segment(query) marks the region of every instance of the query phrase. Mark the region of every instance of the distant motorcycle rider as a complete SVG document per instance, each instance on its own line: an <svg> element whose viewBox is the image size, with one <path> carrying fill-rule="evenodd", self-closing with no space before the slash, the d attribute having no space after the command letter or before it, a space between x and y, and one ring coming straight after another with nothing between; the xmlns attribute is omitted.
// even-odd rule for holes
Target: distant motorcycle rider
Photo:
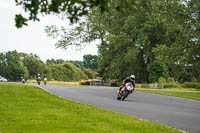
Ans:
<svg viewBox="0 0 200 133"><path fill-rule="evenodd" d="M24 77L21 77L21 81L24 85L25 81Z"/></svg>
<svg viewBox="0 0 200 133"><path fill-rule="evenodd" d="M38 84L39 85L40 85L41 79L39 72L36 79Z"/></svg>
<svg viewBox="0 0 200 133"><path fill-rule="evenodd" d="M45 73L43 81L45 86L47 83L47 77Z"/></svg>
<svg viewBox="0 0 200 133"><path fill-rule="evenodd" d="M134 91L135 85L135 75L130 75L130 76L126 78L123 80L123 84L120 88L119 90L121 93L122 88L126 85L125 84L129 82L132 83L133 87L133 91Z"/></svg>

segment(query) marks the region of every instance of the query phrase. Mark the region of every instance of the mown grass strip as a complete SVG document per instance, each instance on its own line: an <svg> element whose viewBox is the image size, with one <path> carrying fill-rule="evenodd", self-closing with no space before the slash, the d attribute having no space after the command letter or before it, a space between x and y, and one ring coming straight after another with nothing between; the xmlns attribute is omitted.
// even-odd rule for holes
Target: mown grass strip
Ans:
<svg viewBox="0 0 200 133"><path fill-rule="evenodd" d="M174 88L158 89L148 89L138 88L135 90L149 93L161 94L162 95L173 96L183 98L196 100L200 101L200 90L192 88Z"/></svg>
<svg viewBox="0 0 200 133"><path fill-rule="evenodd" d="M78 82L71 82L57 81L47 81L47 85L51 85L62 86L78 86ZM28 84L37 84L37 81L35 80L29 80L25 83ZM42 80L41 85L44 85L44 83Z"/></svg>
<svg viewBox="0 0 200 133"><path fill-rule="evenodd" d="M152 123L144 121L139 120L135 118L125 115L120 114L90 106L83 105L62 99L48 93L36 87L31 86L13 85L0 85L0 132L3 133L180 133L180 131L169 128L162 125Z"/></svg>

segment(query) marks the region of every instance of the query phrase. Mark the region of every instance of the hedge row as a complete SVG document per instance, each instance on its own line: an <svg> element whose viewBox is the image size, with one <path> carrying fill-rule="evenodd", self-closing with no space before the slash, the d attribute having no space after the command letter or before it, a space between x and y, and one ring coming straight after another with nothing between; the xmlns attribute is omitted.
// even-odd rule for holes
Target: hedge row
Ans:
<svg viewBox="0 0 200 133"><path fill-rule="evenodd" d="M200 89L200 83L192 82L185 82L182 86L182 87L187 88L193 88Z"/></svg>
<svg viewBox="0 0 200 133"><path fill-rule="evenodd" d="M164 83L163 87L164 85L164 88L180 88L182 86L178 83Z"/></svg>
<svg viewBox="0 0 200 133"><path fill-rule="evenodd" d="M180 87L185 88L193 88L200 89L200 83L192 82L186 82L182 84L176 83L163 83L163 88L182 88ZM157 88L157 84L136 84L136 88Z"/></svg>

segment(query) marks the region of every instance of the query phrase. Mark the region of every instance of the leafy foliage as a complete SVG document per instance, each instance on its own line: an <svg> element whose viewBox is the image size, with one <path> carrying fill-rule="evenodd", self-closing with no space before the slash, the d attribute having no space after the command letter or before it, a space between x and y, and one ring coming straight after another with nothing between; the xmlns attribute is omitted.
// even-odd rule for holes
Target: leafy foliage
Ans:
<svg viewBox="0 0 200 133"><path fill-rule="evenodd" d="M180 84L176 83L165 83L163 84L164 88L180 88Z"/></svg>
<svg viewBox="0 0 200 133"><path fill-rule="evenodd" d="M31 55L26 54L24 54L20 57L23 57L21 58L23 62L25 67L29 70L30 78L35 78L38 73L43 74L41 73L45 73L45 71L48 73L51 71L47 69L49 68L46 68L45 64L43 63L37 55L29 54Z"/></svg>
<svg viewBox="0 0 200 133"><path fill-rule="evenodd" d="M54 13L68 14L71 20L75 20L79 17L88 14L75 28L68 30L64 27L51 26L46 28L48 35L59 40L55 46L65 49L72 45L81 46L95 40L99 40L98 70L104 80L112 79L120 81L131 74L136 75L136 82L158 82L161 77L167 80L171 78L180 82L190 81L194 78L200 81L200 29L200 2L197 0L175 0L159 1L151 0L147 1L143 0L126 1L122 0L106 1L85 1L83 6L81 2L76 0L71 3L72 1L46 2L37 0L33 2L28 2L24 0L17 0L16 2L30 12L30 16L29 20L37 20L38 13L43 13L47 14ZM80 7L84 6L87 12L81 14L82 8L75 8L75 6ZM20 23L25 23L26 19Z"/></svg>
<svg viewBox="0 0 200 133"><path fill-rule="evenodd" d="M28 14L28 18L24 17L20 14L16 15L16 26L19 28L23 26L23 25L27 25L27 21L31 20L35 21L39 21L39 17L38 17L41 13L42 15L57 14L63 14L67 15L67 17L72 23L77 22L79 18L83 16L88 14L92 8L97 8L102 12L107 11L112 3L115 3L115 8L119 10L123 9L124 7L128 7L132 5L133 3L133 1L125 0L66 0L30 0L15 0L16 4L17 5L23 7L23 8Z"/></svg>
<svg viewBox="0 0 200 133"><path fill-rule="evenodd" d="M80 25L70 31L65 32L65 37L69 36L80 39L75 43L80 45L97 39L100 40L99 49L98 66L99 64L99 72L103 79L114 79L121 80L131 74L136 74L136 82L157 82L161 76L166 79L172 78L180 82L189 81L194 77L200 81L200 74L199 70L200 62L200 41L199 34L200 2L196 0L187 1L185 0L177 0L157 1L151 0L147 1L139 0L135 0L132 8L126 8L118 12L115 7L115 4L110 5L108 12L101 13L98 9L93 9L88 15L85 21L80 23ZM66 48L71 45L73 45L73 40L62 38L62 43L58 43L60 48ZM58 31L58 33L63 31Z"/></svg>
<svg viewBox="0 0 200 133"><path fill-rule="evenodd" d="M98 59L97 55L93 55L87 54L89 55L84 55L83 58L83 64L85 68L89 68L93 70L97 70L98 68Z"/></svg>
<svg viewBox="0 0 200 133"><path fill-rule="evenodd" d="M200 89L200 83L190 82L185 82L182 86L182 87L187 88L195 88Z"/></svg>
<svg viewBox="0 0 200 133"><path fill-rule="evenodd" d="M53 65L51 66L54 79L60 81L77 81L83 79L88 79L87 75L82 71L78 68L73 65L72 63L68 62L67 62L63 64Z"/></svg>
<svg viewBox="0 0 200 133"><path fill-rule="evenodd" d="M19 54L15 51L11 51L4 54L5 53L2 53L0 55L0 72L1 76L5 77L6 78L11 81L21 80L21 76L25 76L26 79L29 75L29 72L20 59L20 58Z"/></svg>
<svg viewBox="0 0 200 133"><path fill-rule="evenodd" d="M55 59L57 60L53 59L47 59L46 64L61 64L65 62L63 59Z"/></svg>
<svg viewBox="0 0 200 133"><path fill-rule="evenodd" d="M79 60L74 61L70 60L69 62L73 64L78 68L80 69L84 69L84 66L83 61L77 61Z"/></svg>
<svg viewBox="0 0 200 133"><path fill-rule="evenodd" d="M85 69L83 70L86 75L87 75L89 79L94 79L96 76L96 72L95 72L90 69Z"/></svg>
<svg viewBox="0 0 200 133"><path fill-rule="evenodd" d="M88 75L90 78L94 78L95 72L91 71L93 70L88 70L84 71L79 68L78 68L73 64L69 62L67 62L61 59L56 59L58 60L52 59L48 59L45 65L38 56L33 54L18 53L17 51L10 51L6 53L0 53L0 75L6 78L11 81L17 81L21 80L21 77L24 77L26 79L35 79L39 72L42 78L46 75L48 79L49 80L56 79L54 80L65 81L77 81L83 79L88 79ZM84 63L79 60L79 64L81 62L82 64ZM87 74L83 73L86 72Z"/></svg>

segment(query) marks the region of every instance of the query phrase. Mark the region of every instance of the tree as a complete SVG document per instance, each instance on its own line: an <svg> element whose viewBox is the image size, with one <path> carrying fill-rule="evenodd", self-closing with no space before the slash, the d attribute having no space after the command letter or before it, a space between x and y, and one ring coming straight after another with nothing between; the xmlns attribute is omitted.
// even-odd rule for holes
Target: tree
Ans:
<svg viewBox="0 0 200 133"><path fill-rule="evenodd" d="M186 46L188 48L187 52L188 52L187 56L188 61L188 65L191 66L191 71L195 78L199 80L197 81L200 81L200 68L199 70L200 62L200 29L200 1L196 0L192 0L188 2L188 6L189 12L190 13L189 20L187 22L187 27L189 27L189 32L188 37L189 35L188 43L191 44L192 47ZM189 21L190 20L192 21Z"/></svg>
<svg viewBox="0 0 200 133"><path fill-rule="evenodd" d="M194 78L200 80L200 74L199 70L200 60L200 55L198 51L200 50L199 31L199 21L200 15L199 11L200 7L200 2L195 0L191 0L186 2L182 4L180 9L176 7L175 6L173 10L171 10L170 18L172 16L174 19L171 24L171 21L168 21L167 30L167 35L166 39L169 42L164 44L166 45L158 46L156 47L153 52L155 56L156 61L160 63L161 64L163 64L168 72L168 76L173 77L179 82L190 81ZM171 12L174 10L175 13Z"/></svg>
<svg viewBox="0 0 200 133"><path fill-rule="evenodd" d="M23 58L24 65L26 66L29 71L30 77L30 78L34 78L36 77L38 73L43 74L45 70L45 65L40 59L37 55L29 54L31 55L25 55Z"/></svg>
<svg viewBox="0 0 200 133"><path fill-rule="evenodd" d="M38 73L40 73L42 77L45 75L46 75L48 79L52 79L53 78L52 76L52 72L51 68L47 65L43 63L43 62L40 58L40 57L34 54L30 53L31 54L19 53L20 54L20 58L22 62L23 62L25 67L29 70L29 77L27 78L31 79L35 79Z"/></svg>
<svg viewBox="0 0 200 133"><path fill-rule="evenodd" d="M56 64L56 60L54 59L47 59L46 62L46 64Z"/></svg>
<svg viewBox="0 0 200 133"><path fill-rule="evenodd" d="M61 64L65 62L63 59L55 59L57 60L53 59L47 59L46 64Z"/></svg>
<svg viewBox="0 0 200 133"><path fill-rule="evenodd" d="M6 55L4 53L0 53L0 72L1 76L5 76L4 77L7 75L6 72L6 63L7 65L6 60Z"/></svg>
<svg viewBox="0 0 200 133"><path fill-rule="evenodd" d="M200 49L199 29L199 8L200 2L196 0L186 1L188 0L175 0L159 1L151 0L147 1L143 0L135 0L133 8L127 8L118 12L115 7L115 4L111 4L109 10L106 12L101 13L98 9L93 9L88 15L84 22L81 22L79 26L67 32L63 27L59 31L55 26L52 30L57 36L61 35L61 37L57 44L57 47L66 48L72 45L79 45L90 42L96 39L100 39L98 61L99 59L99 74L105 79L116 79L121 80L125 77L135 73L137 82L156 82L161 76L167 79L172 77L179 81L187 81L193 77L200 78L199 73L200 57L199 53Z"/></svg>
<svg viewBox="0 0 200 133"><path fill-rule="evenodd" d="M85 69L83 70L84 72L88 77L88 79L94 79L95 78L97 73L90 69Z"/></svg>
<svg viewBox="0 0 200 133"><path fill-rule="evenodd" d="M29 76L29 72L25 66L24 65L20 58L20 54L15 51L11 51L4 54L5 53L2 53L0 55L0 73L9 80L12 81L17 81L21 80L21 77L23 77L27 79Z"/></svg>
<svg viewBox="0 0 200 133"><path fill-rule="evenodd" d="M97 55L93 55L89 54L88 55L84 55L83 58L84 69L85 68L89 68L93 70L97 70L98 66L97 57L98 59Z"/></svg>
<svg viewBox="0 0 200 133"><path fill-rule="evenodd" d="M74 60L76 61L74 61L70 60L69 62L74 64L77 68L82 69L84 69L84 66L83 61Z"/></svg>
<svg viewBox="0 0 200 133"><path fill-rule="evenodd" d="M77 81L83 79L88 79L87 75L80 69L76 67L76 66L69 62L66 62L62 64L58 64L50 65L50 66L52 70L53 76L54 79L60 81Z"/></svg>
<svg viewBox="0 0 200 133"><path fill-rule="evenodd" d="M128 7L132 5L133 3L133 1L125 0L66 0L30 0L15 0L17 6L22 6L26 13L27 12L28 13L28 17L25 17L20 14L17 14L15 18L17 28L18 27L19 28L23 26L24 25L29 25L26 23L30 20L37 21L39 21L39 17L37 17L41 14L43 15L56 14L62 14L67 15L67 17L72 23L75 22L81 17L88 14L92 8L96 7L97 8L98 8L103 12L109 9L110 5L110 4L115 3L115 8L119 10L123 8L124 7Z"/></svg>
<svg viewBox="0 0 200 133"><path fill-rule="evenodd" d="M95 10L90 13L89 13L87 17L80 22L79 23L75 28L70 29L63 26L59 27L55 25L47 26L46 25L45 31L49 37L51 37L55 39L57 39L56 46L58 48L66 49L70 47L70 46L74 46L81 47L88 44L93 41L98 39L99 40L101 41L101 44L105 42L106 31L107 29L104 24L100 24L102 15L99 11L100 10Z"/></svg>

